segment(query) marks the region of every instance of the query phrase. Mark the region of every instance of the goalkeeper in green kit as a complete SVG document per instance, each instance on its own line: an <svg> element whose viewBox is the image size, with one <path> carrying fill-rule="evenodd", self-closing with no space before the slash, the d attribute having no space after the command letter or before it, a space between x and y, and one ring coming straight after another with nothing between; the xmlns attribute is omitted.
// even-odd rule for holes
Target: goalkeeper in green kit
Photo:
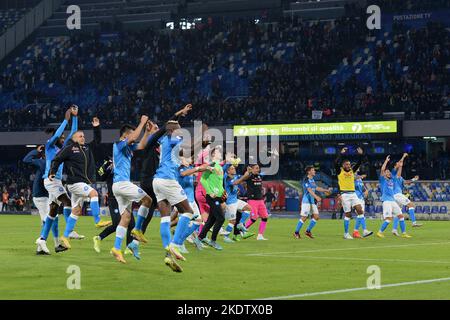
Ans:
<svg viewBox="0 0 450 320"><path fill-rule="evenodd" d="M202 242L218 250L222 250L222 247L218 244L216 242L218 234L225 220L224 210L225 212L225 202L227 195L224 189L224 185L223 180L224 176L224 172L220 164L222 157L221 147L216 147L211 150L210 156L211 156L210 170L204 172L201 178L200 182L206 190L206 201L210 208L210 212L207 220L201 232L198 237ZM210 241L207 237L207 233L213 226L213 231Z"/></svg>

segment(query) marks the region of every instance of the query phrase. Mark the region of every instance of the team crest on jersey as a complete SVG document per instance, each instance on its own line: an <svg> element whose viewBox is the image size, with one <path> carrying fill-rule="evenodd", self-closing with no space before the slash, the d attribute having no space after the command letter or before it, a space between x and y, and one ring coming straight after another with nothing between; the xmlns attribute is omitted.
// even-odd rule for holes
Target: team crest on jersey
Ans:
<svg viewBox="0 0 450 320"><path fill-rule="evenodd" d="M59 187L59 191L62 192L64 191L64 188L63 187Z"/></svg>
<svg viewBox="0 0 450 320"><path fill-rule="evenodd" d="M185 191L183 189L180 191L181 195L185 195Z"/></svg>
<svg viewBox="0 0 450 320"><path fill-rule="evenodd" d="M142 195L143 191L143 190L139 188L138 191L138 193L141 193Z"/></svg>
<svg viewBox="0 0 450 320"><path fill-rule="evenodd" d="M72 152L75 153L79 153L80 151L80 150L77 146L73 146L72 148Z"/></svg>
<svg viewBox="0 0 450 320"><path fill-rule="evenodd" d="M84 187L84 191L86 191L90 188L87 186L86 186Z"/></svg>

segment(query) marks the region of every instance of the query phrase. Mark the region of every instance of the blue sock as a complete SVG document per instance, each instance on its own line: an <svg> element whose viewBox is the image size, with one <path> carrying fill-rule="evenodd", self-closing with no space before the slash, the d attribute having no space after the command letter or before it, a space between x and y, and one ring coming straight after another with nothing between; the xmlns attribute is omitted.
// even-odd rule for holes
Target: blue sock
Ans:
<svg viewBox="0 0 450 320"><path fill-rule="evenodd" d="M402 234L403 233L407 232L406 231L406 225L404 219L405 218L401 218L399 221Z"/></svg>
<svg viewBox="0 0 450 320"><path fill-rule="evenodd" d="M307 229L308 233L309 232L313 229L317 222L315 219L311 219L310 223Z"/></svg>
<svg viewBox="0 0 450 320"><path fill-rule="evenodd" d="M361 224L361 218L358 216L357 216L354 229L356 231L358 231Z"/></svg>
<svg viewBox="0 0 450 320"><path fill-rule="evenodd" d="M149 212L149 208L145 207L146 206L141 205L138 210L137 220L136 222L135 229L138 230L142 230L142 228L143 224L147 217Z"/></svg>
<svg viewBox="0 0 450 320"><path fill-rule="evenodd" d="M95 223L96 224L101 221L100 216L100 209L98 197L92 197L90 201L90 206Z"/></svg>
<svg viewBox="0 0 450 320"><path fill-rule="evenodd" d="M160 233L162 241L163 247L165 248L169 245L171 241L170 224L170 215L168 218L167 216L161 218L160 229Z"/></svg>
<svg viewBox="0 0 450 320"><path fill-rule="evenodd" d="M397 230L398 228L399 219L398 217L394 217L393 222L392 230L393 228L393 230Z"/></svg>
<svg viewBox="0 0 450 320"><path fill-rule="evenodd" d="M391 221L385 220L382 225L380 229L380 232L384 232L388 226L390 222Z"/></svg>
<svg viewBox="0 0 450 320"><path fill-rule="evenodd" d="M250 212L246 211L244 211L243 210L241 219L239 223L241 223L245 225L246 220L250 217Z"/></svg>
<svg viewBox="0 0 450 320"><path fill-rule="evenodd" d="M52 232L53 236L55 239L59 237L59 221L58 216L56 216L53 222L52 227Z"/></svg>
<svg viewBox="0 0 450 320"><path fill-rule="evenodd" d="M118 250L121 250L122 241L125 236L127 232L127 228L124 227L119 225L116 229L116 237L115 241L114 248Z"/></svg>
<svg viewBox="0 0 450 320"><path fill-rule="evenodd" d="M360 222L363 230L366 230L367 228L366 223L366 219L364 215L361 217L361 218Z"/></svg>
<svg viewBox="0 0 450 320"><path fill-rule="evenodd" d="M415 213L415 208L413 207L408 209L409 219L414 223L416 222Z"/></svg>
<svg viewBox="0 0 450 320"><path fill-rule="evenodd" d="M183 215L179 216L178 222L175 231L173 241L174 244L178 245L182 245L184 240L183 237L187 230L189 226L189 223L191 219L188 215L189 214L181 214Z"/></svg>
<svg viewBox="0 0 450 320"><path fill-rule="evenodd" d="M64 237L69 237L69 234L74 230L76 223L78 219L78 216L74 215L75 214L70 214L69 218L67 220L66 227L64 233Z"/></svg>
<svg viewBox="0 0 450 320"><path fill-rule="evenodd" d="M344 219L344 232L347 233L348 233L349 229L350 222L350 218L346 217Z"/></svg>
<svg viewBox="0 0 450 320"><path fill-rule="evenodd" d="M198 230L200 226L200 224L193 222L186 230L186 232L183 237L183 243L184 241L184 240L194 232Z"/></svg>
<svg viewBox="0 0 450 320"><path fill-rule="evenodd" d="M67 222L67 221L71 213L71 207L64 207L63 209L63 213L65 218L66 224Z"/></svg>
<svg viewBox="0 0 450 320"><path fill-rule="evenodd" d="M45 240L47 240L49 234L55 218L53 218L48 215L47 215L46 219L43 225L41 230L41 234L40 237Z"/></svg>
<svg viewBox="0 0 450 320"><path fill-rule="evenodd" d="M298 234L300 231L304 223L300 218L299 220L296 227L295 232L296 233Z"/></svg>
<svg viewBox="0 0 450 320"><path fill-rule="evenodd" d="M233 231L233 229L234 225L230 223L228 223L227 227L225 229L226 232L230 232L229 233Z"/></svg>

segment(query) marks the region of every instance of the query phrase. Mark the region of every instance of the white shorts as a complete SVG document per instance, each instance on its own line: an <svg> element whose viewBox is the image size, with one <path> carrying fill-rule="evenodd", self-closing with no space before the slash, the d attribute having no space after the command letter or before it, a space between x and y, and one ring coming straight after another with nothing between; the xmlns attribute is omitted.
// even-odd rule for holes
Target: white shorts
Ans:
<svg viewBox="0 0 450 320"><path fill-rule="evenodd" d="M402 212L400 206L394 201L384 201L383 204L383 217L384 219L393 217L393 215L397 216L402 214Z"/></svg>
<svg viewBox="0 0 450 320"><path fill-rule="evenodd" d="M300 215L303 217L307 217L311 214L317 215L320 213L316 204L304 203L302 203L301 206L301 210Z"/></svg>
<svg viewBox="0 0 450 320"><path fill-rule="evenodd" d="M67 196L67 193L63 185L61 180L55 179L51 181L47 178L45 179L44 180L44 186L48 192L49 194L49 205L53 202L57 203L59 206L61 203L58 199L61 195L66 194Z"/></svg>
<svg viewBox="0 0 450 320"><path fill-rule="evenodd" d="M94 190L92 187L87 184L83 182L72 184L67 185L67 189L71 194L71 204L72 208L74 208L78 206L82 208L83 204L89 197L90 192Z"/></svg>
<svg viewBox="0 0 450 320"><path fill-rule="evenodd" d="M44 221L46 220L46 216L48 215L49 211L49 198L47 197L33 197L33 202L36 207L38 210L41 220Z"/></svg>
<svg viewBox="0 0 450 320"><path fill-rule="evenodd" d="M238 210L241 211L248 205L247 203L239 199L238 200L238 201L234 203L226 205L225 214L225 219L228 220L234 220L236 219L236 215Z"/></svg>
<svg viewBox="0 0 450 320"><path fill-rule="evenodd" d="M165 200L169 202L171 206L178 204L187 199L186 193L185 192L178 182L179 181L166 179L155 178L153 181L153 187L156 198L158 202Z"/></svg>
<svg viewBox="0 0 450 320"><path fill-rule="evenodd" d="M404 195L400 193L397 194L395 194L394 197L395 201L397 202L399 206L405 206L412 202Z"/></svg>
<svg viewBox="0 0 450 320"><path fill-rule="evenodd" d="M118 203L119 211L121 216L127 209L131 214L132 204L134 202L138 202L142 200L147 195L144 190L132 183L128 181L122 181L113 183L113 193Z"/></svg>
<svg viewBox="0 0 450 320"><path fill-rule="evenodd" d="M197 220L198 219L201 219L201 217L199 209L197 204L194 200L194 202L189 202L191 208L192 208L194 216L198 216Z"/></svg>
<svg viewBox="0 0 450 320"><path fill-rule="evenodd" d="M357 197L356 193L352 192L353 193L342 193L341 197L342 201L342 206L345 213L349 213L354 207L361 204L361 200Z"/></svg>

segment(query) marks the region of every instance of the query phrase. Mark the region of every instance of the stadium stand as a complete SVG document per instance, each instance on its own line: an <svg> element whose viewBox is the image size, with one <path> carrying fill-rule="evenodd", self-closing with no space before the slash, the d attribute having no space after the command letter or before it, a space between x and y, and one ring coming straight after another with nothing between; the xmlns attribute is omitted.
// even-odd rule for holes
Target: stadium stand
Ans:
<svg viewBox="0 0 450 320"><path fill-rule="evenodd" d="M132 110L142 107L157 115L163 111L172 112L175 104L188 99L201 106L203 120L218 123L231 123L239 110L246 109L241 115L242 120L251 122L284 121L294 118L310 119L312 110L322 110L325 118L335 118L361 114L373 114L381 116L383 111L405 111L410 115L423 113L422 117L428 117L431 111L439 112L438 117L444 117L444 111L449 109L448 68L449 51L444 47L450 33L440 24L430 26L422 30L404 30L379 36L375 42L371 37L367 48L361 45L339 65L342 56L367 36L358 19L344 19L333 22L281 22L276 25L261 26L249 21L241 21L227 24L218 30L216 26L203 25L194 31L184 32L174 31L168 35L152 31L128 32L107 37L100 35L79 35L71 37L40 38L4 69L0 81L0 101L4 112L11 114L7 125L2 121L2 128L19 129L19 125L9 120L28 111L24 106L37 103L64 104L75 101L90 115L110 110L106 115L110 122L134 120L135 114ZM167 55L174 59L170 63L165 59ZM426 34L427 46L421 45ZM122 116L118 110L129 109Z"/></svg>
<svg viewBox="0 0 450 320"><path fill-rule="evenodd" d="M8 9L4 10L0 9L0 35L4 33L7 29L13 25L26 13L28 9L26 8L21 8L19 9Z"/></svg>

